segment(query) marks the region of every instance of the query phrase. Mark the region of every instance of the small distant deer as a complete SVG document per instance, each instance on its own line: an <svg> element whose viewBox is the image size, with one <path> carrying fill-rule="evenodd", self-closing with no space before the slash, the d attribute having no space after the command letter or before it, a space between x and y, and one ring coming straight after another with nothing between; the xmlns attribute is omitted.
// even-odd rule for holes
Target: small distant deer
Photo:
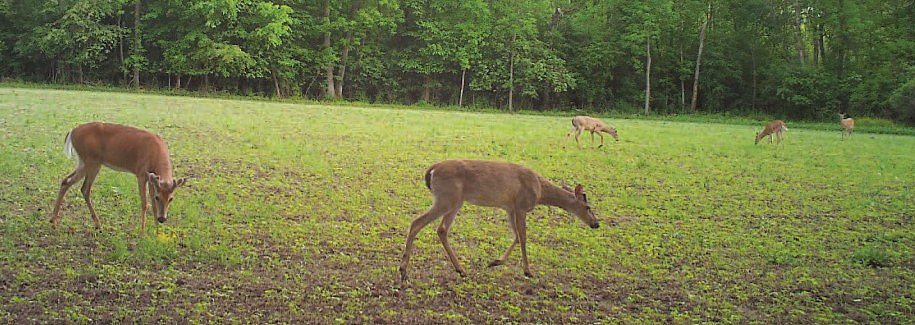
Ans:
<svg viewBox="0 0 915 325"><path fill-rule="evenodd" d="M596 133L600 136L601 144L597 147L599 148L604 145L604 139L601 132L609 133L616 141L619 141L617 131L616 129L608 126L599 119L587 116L575 116L572 120L572 130L567 134L567 138L574 133L576 142L580 147L579 136L583 130L590 130L592 146L595 138L592 136Z"/></svg>
<svg viewBox="0 0 915 325"><path fill-rule="evenodd" d="M526 248L526 214L539 204L557 206L575 215L592 228L599 228L599 223L590 206L580 183L574 190L564 186L558 187L533 171L523 166L503 162L468 160L446 160L433 165L425 172L425 184L435 197L434 205L424 214L412 221L408 232L400 269L401 281L406 281L409 260L413 247L413 242L420 230L431 222L440 217L444 217L437 231L440 240L455 270L462 276L466 275L448 242L448 233L456 215L465 201L475 205L501 208L507 212L509 225L514 234L514 240L502 257L489 263L490 267L504 264L516 244L520 243L524 275L533 277L529 267Z"/></svg>
<svg viewBox="0 0 915 325"><path fill-rule="evenodd" d="M854 119L846 114L844 113L838 113L839 117L842 128L842 135L843 141L846 135L850 137L852 135L854 127Z"/></svg>
<svg viewBox="0 0 915 325"><path fill-rule="evenodd" d="M769 136L770 143L772 143L773 133L776 138L776 143L780 143L784 136L784 132L786 132L787 128L782 120L774 120L769 122L762 132L756 133L756 137L754 145L758 143L761 139L767 136Z"/></svg>
<svg viewBox="0 0 915 325"><path fill-rule="evenodd" d="M65 138L65 152L69 159L75 154L77 158L77 169L62 180L50 221L55 227L60 221L59 211L64 197L69 188L81 179L85 177L81 190L96 228L100 228L100 222L91 202L91 188L102 165L120 171L130 172L136 175L141 203L140 226L145 233L145 220L147 209L147 201L146 190L149 185L149 194L153 201L153 213L158 223L164 223L167 219L167 210L176 189L186 183L186 178L174 180L172 174L172 168L166 143L157 135L140 129L117 124L94 122L80 125L70 131Z"/></svg>

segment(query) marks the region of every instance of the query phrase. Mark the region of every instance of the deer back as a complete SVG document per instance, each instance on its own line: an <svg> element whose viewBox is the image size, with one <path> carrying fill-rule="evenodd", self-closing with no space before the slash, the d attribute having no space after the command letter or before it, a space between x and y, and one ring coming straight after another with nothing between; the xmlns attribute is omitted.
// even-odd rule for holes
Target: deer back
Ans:
<svg viewBox="0 0 915 325"><path fill-rule="evenodd" d="M71 131L70 135L73 147L81 160L87 163L100 163L117 170L128 171L142 176L147 172L155 172L164 178L171 180L171 166L167 147L164 142L159 136L144 130L122 125L109 123L94 122L78 126Z"/></svg>
<svg viewBox="0 0 915 325"><path fill-rule="evenodd" d="M466 201L476 205L512 209L520 208L527 210L532 209L539 200L541 188L539 175L527 168L519 165L502 162L474 160L448 160L437 163L428 169L427 174L429 180L429 187L437 199L450 199Z"/></svg>

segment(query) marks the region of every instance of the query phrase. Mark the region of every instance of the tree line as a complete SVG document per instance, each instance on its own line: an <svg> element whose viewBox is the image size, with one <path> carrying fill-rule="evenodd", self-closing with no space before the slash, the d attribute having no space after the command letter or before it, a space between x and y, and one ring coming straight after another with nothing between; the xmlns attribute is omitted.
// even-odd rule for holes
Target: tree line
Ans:
<svg viewBox="0 0 915 325"><path fill-rule="evenodd" d="M250 95L356 100L374 102L495 107L506 109L622 111L668 114L686 112L759 112L778 117L817 119L835 116L835 112L886 117L915 124L915 2L908 0L680 0L527 0L300 0L0 0L0 77L52 83L88 83L160 89L166 88Z"/></svg>

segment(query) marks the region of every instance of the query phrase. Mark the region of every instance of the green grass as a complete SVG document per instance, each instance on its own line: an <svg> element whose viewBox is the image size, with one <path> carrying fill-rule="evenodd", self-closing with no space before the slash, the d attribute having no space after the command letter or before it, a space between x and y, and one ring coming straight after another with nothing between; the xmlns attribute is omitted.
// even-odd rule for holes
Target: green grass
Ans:
<svg viewBox="0 0 915 325"><path fill-rule="evenodd" d="M620 140L600 149L578 148L564 136L569 127L568 117L337 106L47 89L0 88L0 283L0 322L156 322L469 323L521 322L572 323L912 323L915 306L915 203L915 137L862 132L843 142L837 129L823 131L790 127L782 145L753 144L753 136L762 126L608 118L620 131ZM427 209L433 199L423 185L423 170L433 163L451 158L504 160L524 164L552 180L583 183L604 226L593 231L559 208L538 208L528 216L529 255L535 279L523 278L517 251L505 266L486 268L511 242L503 211L465 205L452 228L451 242L470 276L461 279L450 266L431 225L420 233L411 263L411 283L402 288L395 279L408 222ZM129 124L158 132L169 144L177 177L190 176L189 184L177 192L168 223L157 227L149 221L148 234L139 235L129 225L140 209L134 176L106 169L100 174L92 194L104 227L96 232L78 190L72 188L65 201L60 228L52 229L46 219L62 178L74 168L62 153L64 135L72 127L92 119Z"/></svg>

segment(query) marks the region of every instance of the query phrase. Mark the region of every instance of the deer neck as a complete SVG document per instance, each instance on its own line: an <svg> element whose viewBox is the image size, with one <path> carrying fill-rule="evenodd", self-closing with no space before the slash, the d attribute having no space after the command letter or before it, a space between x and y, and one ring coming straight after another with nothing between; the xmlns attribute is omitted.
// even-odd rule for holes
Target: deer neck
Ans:
<svg viewBox="0 0 915 325"><path fill-rule="evenodd" d="M149 172L155 173L159 177L160 181L169 182L173 180L172 168L170 160L167 151L163 153L160 153L158 159L153 159L150 163L148 168Z"/></svg>
<svg viewBox="0 0 915 325"><path fill-rule="evenodd" d="M574 194L560 187L555 185L544 179L541 179L541 195L539 203L544 205L555 206L568 210L577 200Z"/></svg>

